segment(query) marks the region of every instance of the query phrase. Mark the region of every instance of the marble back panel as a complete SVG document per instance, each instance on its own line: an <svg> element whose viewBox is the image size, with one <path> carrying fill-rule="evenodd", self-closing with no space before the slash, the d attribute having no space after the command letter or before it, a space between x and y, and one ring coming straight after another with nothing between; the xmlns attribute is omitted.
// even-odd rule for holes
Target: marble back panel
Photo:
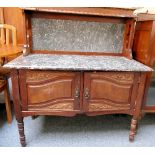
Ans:
<svg viewBox="0 0 155 155"><path fill-rule="evenodd" d="M124 28L124 24L120 23L113 23L93 22L81 21L65 20L53 19L37 18L33 18L31 19L32 25L32 49L35 50L39 50L60 51L71 51L92 52L98 52L115 53L119 53L122 51L123 43Z"/></svg>

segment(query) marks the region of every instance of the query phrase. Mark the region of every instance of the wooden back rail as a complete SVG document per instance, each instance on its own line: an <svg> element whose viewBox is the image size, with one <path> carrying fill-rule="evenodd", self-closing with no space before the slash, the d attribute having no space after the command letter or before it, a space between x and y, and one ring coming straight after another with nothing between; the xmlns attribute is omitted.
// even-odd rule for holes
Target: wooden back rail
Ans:
<svg viewBox="0 0 155 155"><path fill-rule="evenodd" d="M10 43L10 41L12 38L12 43L14 47L15 46L17 45L16 32L16 28L14 26L5 24L0 24L0 45L3 45L1 46L5 45L9 45ZM11 30L11 37L12 37L10 40L10 32Z"/></svg>

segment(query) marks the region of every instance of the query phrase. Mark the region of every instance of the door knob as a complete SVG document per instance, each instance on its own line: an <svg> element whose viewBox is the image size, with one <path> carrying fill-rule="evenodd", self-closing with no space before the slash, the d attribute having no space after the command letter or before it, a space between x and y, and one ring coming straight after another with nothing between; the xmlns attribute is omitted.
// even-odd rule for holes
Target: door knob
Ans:
<svg viewBox="0 0 155 155"><path fill-rule="evenodd" d="M80 96L80 92L78 87L75 91L75 95L74 96L75 98L79 98Z"/></svg>
<svg viewBox="0 0 155 155"><path fill-rule="evenodd" d="M90 89L86 88L84 94L85 99L88 99L89 97L89 90Z"/></svg>

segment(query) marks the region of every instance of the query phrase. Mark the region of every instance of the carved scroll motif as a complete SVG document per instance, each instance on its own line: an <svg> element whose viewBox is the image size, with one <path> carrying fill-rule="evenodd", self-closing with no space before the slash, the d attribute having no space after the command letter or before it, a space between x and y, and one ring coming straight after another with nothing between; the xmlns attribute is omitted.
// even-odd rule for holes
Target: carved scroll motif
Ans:
<svg viewBox="0 0 155 155"><path fill-rule="evenodd" d="M121 82L133 82L134 78L134 74L129 73L131 74L127 73L123 73L117 72L119 73L115 72L117 73L109 73L103 74L103 76L111 79L114 80Z"/></svg>
<svg viewBox="0 0 155 155"><path fill-rule="evenodd" d="M42 72L36 71L38 72L28 72L27 75L27 81L36 81L45 80L46 78L46 80L57 77L57 75L54 75L49 72L44 72L40 71Z"/></svg>
<svg viewBox="0 0 155 155"><path fill-rule="evenodd" d="M41 110L39 109L43 110L47 110L47 109L51 111L61 110L65 111L74 110L74 106L73 103L57 103L55 104L54 104L50 105L52 104L45 106L47 105L41 106L42 105L38 106L32 105L34 106L30 105L32 106L29 106L29 110L37 110L37 109Z"/></svg>
<svg viewBox="0 0 155 155"><path fill-rule="evenodd" d="M92 104L92 102L89 106L89 110L92 111L96 111L111 110L130 110L130 105L128 104L123 104L125 105L121 104L123 105L119 104L109 104L105 103L99 104L96 103Z"/></svg>
<svg viewBox="0 0 155 155"><path fill-rule="evenodd" d="M56 104L50 105L48 108L51 110L73 110L73 104L69 103L58 103Z"/></svg>
<svg viewBox="0 0 155 155"><path fill-rule="evenodd" d="M58 77L58 78L63 77L66 75L70 77L74 75L72 74L68 74L64 72L58 72L60 73L56 72L44 71L28 71L26 75L27 78L26 78L28 82L39 81L45 80L54 79Z"/></svg>

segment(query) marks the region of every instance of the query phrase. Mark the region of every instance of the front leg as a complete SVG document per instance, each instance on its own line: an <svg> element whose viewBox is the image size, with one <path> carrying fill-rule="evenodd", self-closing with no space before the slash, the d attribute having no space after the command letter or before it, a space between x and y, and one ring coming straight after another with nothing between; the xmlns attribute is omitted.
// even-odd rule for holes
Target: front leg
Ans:
<svg viewBox="0 0 155 155"><path fill-rule="evenodd" d="M21 105L22 105L20 97L20 94L19 89L20 91L19 82L20 84L19 79L19 74L18 70L13 69L11 72L12 88L13 99L15 114L17 122L20 139L20 142L22 146L26 146L25 138L24 129L24 125L23 121L22 110Z"/></svg>
<svg viewBox="0 0 155 155"><path fill-rule="evenodd" d="M137 83L137 89L138 87L137 94L135 102L135 108L132 120L131 121L131 126L129 135L129 139L130 141L134 141L134 137L136 133L138 120L139 120L142 113L141 108L142 108L143 96L145 87L146 73L139 72L141 73L137 74L139 76L138 80L139 79Z"/></svg>
<svg viewBox="0 0 155 155"><path fill-rule="evenodd" d="M23 118L21 121L17 121L19 134L20 138L20 142L23 147L27 146L26 145L25 137L24 130L24 125Z"/></svg>
<svg viewBox="0 0 155 155"><path fill-rule="evenodd" d="M132 118L131 122L131 126L129 135L129 139L131 142L134 141L134 137L136 133L137 125L138 121L136 120L138 119Z"/></svg>

